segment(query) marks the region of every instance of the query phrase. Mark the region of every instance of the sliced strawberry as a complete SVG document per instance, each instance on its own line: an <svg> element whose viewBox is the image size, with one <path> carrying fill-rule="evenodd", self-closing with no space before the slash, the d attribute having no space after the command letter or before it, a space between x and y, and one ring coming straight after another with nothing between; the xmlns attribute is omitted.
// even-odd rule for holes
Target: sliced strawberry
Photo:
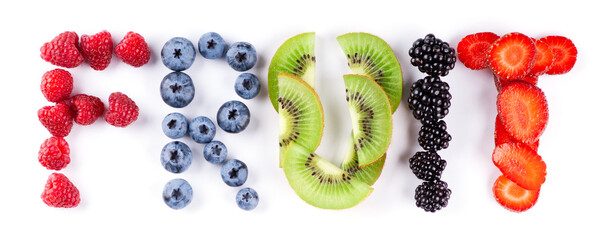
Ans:
<svg viewBox="0 0 606 240"><path fill-rule="evenodd" d="M479 32L481 33L476 33L465 36L458 44L457 48L459 60L467 67L474 70L478 70L483 69L489 67L488 60L488 55L490 48L495 41L499 39L499 36L491 32Z"/></svg>
<svg viewBox="0 0 606 240"><path fill-rule="evenodd" d="M493 162L505 176L521 187L530 190L539 190L541 186L545 181L546 171L546 166L540 155L525 144L521 143L505 143L499 145L494 149L492 157Z"/></svg>
<svg viewBox="0 0 606 240"><path fill-rule="evenodd" d="M559 74L563 74L569 72L575 64L577 56L577 50L573 42L569 39L565 37L561 36L549 36L539 39L544 42L552 48L555 58L554 64L546 73L552 75Z"/></svg>
<svg viewBox="0 0 606 240"><path fill-rule="evenodd" d="M513 143L518 142L508 134L499 116L497 116L495 122L495 129L494 133L495 147L505 143ZM539 142L538 138L535 142L525 143L527 145L532 149L537 152L539 146Z"/></svg>
<svg viewBox="0 0 606 240"><path fill-rule="evenodd" d="M520 33L510 33L498 39L491 47L489 54L489 63L491 68L494 73L501 78L509 80L514 79L520 79L528 74L532 68L535 60L536 48L532 39Z"/></svg>
<svg viewBox="0 0 606 240"><path fill-rule="evenodd" d="M505 86L507 86L513 80L508 80L500 78L496 75L493 75L495 84L495 86L498 92L501 92Z"/></svg>
<svg viewBox="0 0 606 240"><path fill-rule="evenodd" d="M528 190L523 188L519 186L514 182L503 175L500 175L496 180L493 186L493 191L495 198L499 204L508 209L515 212L522 212L527 210L534 206L538 199L540 190Z"/></svg>
<svg viewBox="0 0 606 240"><path fill-rule="evenodd" d="M536 85L538 82L538 76L533 76L529 75L524 77L520 79L519 80L519 81L523 81L529 83L533 85Z"/></svg>
<svg viewBox="0 0 606 240"><path fill-rule="evenodd" d="M530 143L535 141L541 136L545 129L548 121L548 106L546 98L542 90L531 84L520 81L513 81L503 88L497 98L497 111L509 135L519 142Z"/></svg>
<svg viewBox="0 0 606 240"><path fill-rule="evenodd" d="M529 76L537 77L547 72L553 65L555 61L555 56L551 47L543 41L539 40L533 38L533 40L537 49L535 60L533 67L528 75Z"/></svg>

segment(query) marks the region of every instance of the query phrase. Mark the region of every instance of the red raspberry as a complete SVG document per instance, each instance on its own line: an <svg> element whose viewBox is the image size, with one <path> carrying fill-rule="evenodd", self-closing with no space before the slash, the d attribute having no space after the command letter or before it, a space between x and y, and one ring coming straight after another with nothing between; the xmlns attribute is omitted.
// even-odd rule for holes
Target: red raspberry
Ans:
<svg viewBox="0 0 606 240"><path fill-rule="evenodd" d="M104 30L103 31L91 36L86 35L82 35L80 41L80 49L84 58L94 70L103 70L110 64L112 56L113 46L111 35L109 32Z"/></svg>
<svg viewBox="0 0 606 240"><path fill-rule="evenodd" d="M101 116L102 116L105 109L103 102L97 97L84 94L75 95L67 101L66 101L69 105L73 111L74 115L74 120L77 124L84 125L89 125L93 123Z"/></svg>
<svg viewBox="0 0 606 240"><path fill-rule="evenodd" d="M66 167L70 162L70 151L68 143L63 138L55 137L54 136L45 140L41 146L38 155L38 159L41 164L45 167L50 170L60 170Z"/></svg>
<svg viewBox="0 0 606 240"><path fill-rule="evenodd" d="M57 66L69 68L73 68L78 66L85 60L81 54L78 49L78 35L74 32L67 31L62 33L57 36L51 41L46 43L40 48L41 54L41 58L46 61L52 64Z"/></svg>
<svg viewBox="0 0 606 240"><path fill-rule="evenodd" d="M109 104L107 113L105 115L105 121L110 124L117 127L125 127L138 119L139 109L135 102L126 95L119 92L113 92L109 97Z"/></svg>
<svg viewBox="0 0 606 240"><path fill-rule="evenodd" d="M124 62L135 67L139 67L147 63L150 59L151 53L149 48L144 38L140 35L136 33L132 32L128 32L124 38L120 42L116 47L115 50L116 55Z"/></svg>
<svg viewBox="0 0 606 240"><path fill-rule="evenodd" d="M59 102L54 106L46 106L38 110L38 117L43 126L55 137L63 137L67 136L70 132L73 124L73 114L70 108L67 104L63 102Z"/></svg>
<svg viewBox="0 0 606 240"><path fill-rule="evenodd" d="M71 75L68 71L61 69L55 69L47 72L43 75L41 85L41 90L46 99L51 102L58 102L63 100L69 97L73 89L73 79Z"/></svg>
<svg viewBox="0 0 606 240"><path fill-rule="evenodd" d="M41 197L44 203L51 207L64 208L70 208L78 206L80 202L80 196L79 191L71 181L64 175L60 173L52 173L49 177L47 181Z"/></svg>

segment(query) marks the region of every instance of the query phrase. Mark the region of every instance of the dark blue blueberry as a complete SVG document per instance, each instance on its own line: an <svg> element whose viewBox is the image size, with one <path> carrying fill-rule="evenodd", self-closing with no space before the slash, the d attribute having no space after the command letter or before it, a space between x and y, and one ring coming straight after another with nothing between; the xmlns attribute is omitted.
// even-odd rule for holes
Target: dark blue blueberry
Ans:
<svg viewBox="0 0 606 240"><path fill-rule="evenodd" d="M191 201L193 197L193 190L190 184L186 180L182 179L173 179L166 183L162 195L163 199L167 206L171 208L176 210L181 209L187 206Z"/></svg>
<svg viewBox="0 0 606 240"><path fill-rule="evenodd" d="M176 108L182 108L188 105L192 101L195 94L195 90L192 79L191 80L190 76L182 72L172 72L164 77L161 83L160 90L161 96L164 102L170 106Z"/></svg>
<svg viewBox="0 0 606 240"><path fill-rule="evenodd" d="M205 146L203 152L204 158L209 162L215 164L220 164L224 162L227 156L227 148L222 142L214 140L216 141L212 141Z"/></svg>
<svg viewBox="0 0 606 240"><path fill-rule="evenodd" d="M198 47L199 51L204 58L211 59L217 59L223 57L227 50L227 45L223 38L218 34L214 32L210 32L203 34L200 38L198 43Z"/></svg>
<svg viewBox="0 0 606 240"><path fill-rule="evenodd" d="M188 129L188 121L185 116L179 113L175 112L169 114L163 119L162 124L162 129L166 136L173 139L177 139L183 137L187 133Z"/></svg>
<svg viewBox="0 0 606 240"><path fill-rule="evenodd" d="M223 180L228 186L237 187L242 185L246 182L248 174L248 170L246 164L239 160L235 159L230 159L223 164L221 168L221 176Z"/></svg>
<svg viewBox="0 0 606 240"><path fill-rule="evenodd" d="M240 190L239 191L236 196L236 201L238 205L241 209L249 211L255 209L258 204L259 199L258 196L257 192L253 189L247 187Z"/></svg>
<svg viewBox="0 0 606 240"><path fill-rule="evenodd" d="M226 54L226 59L228 63L234 70L242 72L250 69L256 64L257 58L257 54L255 48L250 43L246 42L236 42L231 45L228 50Z"/></svg>
<svg viewBox="0 0 606 240"><path fill-rule="evenodd" d="M237 78L235 84L235 90L237 94L241 97L245 99L251 99L258 95L258 94L260 90L260 84L258 79L254 74L248 73L241 73Z"/></svg>
<svg viewBox="0 0 606 240"><path fill-rule="evenodd" d="M193 158L191 149L184 143L179 141L174 141L165 145L162 150L161 155L161 163L167 171L174 173L181 173L187 170L190 166Z"/></svg>
<svg viewBox="0 0 606 240"><path fill-rule="evenodd" d="M162 49L161 54L161 58L164 65L170 69L174 71L182 71L188 69L193 63L195 59L196 55L196 51L192 42L185 38L179 37L175 37L166 42Z"/></svg>
<svg viewBox="0 0 606 240"><path fill-rule="evenodd" d="M214 137L216 132L216 128L212 121L207 117L203 116L199 116L191 120L189 124L189 134L194 141L198 143L209 143Z"/></svg>
<svg viewBox="0 0 606 240"><path fill-rule="evenodd" d="M250 114L249 110L245 104L239 101L230 101L223 104L218 111L217 116L217 121L220 128L227 132L232 133L238 133L244 130L248 126L250 119Z"/></svg>

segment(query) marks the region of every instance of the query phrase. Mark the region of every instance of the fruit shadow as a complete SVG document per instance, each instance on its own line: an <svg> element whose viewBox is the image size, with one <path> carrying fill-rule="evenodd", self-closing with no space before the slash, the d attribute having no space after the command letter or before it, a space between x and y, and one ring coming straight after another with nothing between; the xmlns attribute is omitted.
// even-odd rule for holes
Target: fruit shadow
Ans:
<svg viewBox="0 0 606 240"><path fill-rule="evenodd" d="M412 176L409 167L409 158L413 155L417 148L416 146L418 132L420 128L420 123L414 118L412 113L408 106L408 99L410 95L411 91L411 87L415 79L413 74L403 71L404 75L404 80L402 94L402 100L398 109L404 120L405 132L404 138L404 142L409 144L407 146L403 146L403 148L399 155L398 159L399 163L401 163L405 169L401 170L401 171L405 172L408 176ZM416 186L413 184L406 184L405 189L406 193L413 191ZM409 179L407 176L405 179ZM410 179L415 179L414 177Z"/></svg>

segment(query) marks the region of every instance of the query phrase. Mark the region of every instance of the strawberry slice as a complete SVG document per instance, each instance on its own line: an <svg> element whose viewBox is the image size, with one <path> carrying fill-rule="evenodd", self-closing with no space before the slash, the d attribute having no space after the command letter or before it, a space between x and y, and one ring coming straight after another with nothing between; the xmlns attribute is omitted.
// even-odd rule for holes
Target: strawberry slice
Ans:
<svg viewBox="0 0 606 240"><path fill-rule="evenodd" d="M535 76L529 75L524 77L520 79L519 80L519 81L523 81L529 83L533 85L536 85L538 82L538 76Z"/></svg>
<svg viewBox="0 0 606 240"><path fill-rule="evenodd" d="M537 77L547 72L553 65L555 61L555 56L551 47L543 41L539 40L533 38L533 40L537 49L535 60L533 67L528 75L529 76Z"/></svg>
<svg viewBox="0 0 606 240"><path fill-rule="evenodd" d="M497 111L508 133L517 141L527 143L534 142L541 136L545 129L548 121L548 106L546 98L542 90L534 85L520 81L513 81L503 88L497 98Z"/></svg>
<svg viewBox="0 0 606 240"><path fill-rule="evenodd" d="M488 55L490 48L495 41L499 39L499 36L494 33L490 32L479 32L481 33L476 33L465 36L459 43L457 47L458 55L460 61L467 67L473 70L478 70L483 69L489 67L488 60Z"/></svg>
<svg viewBox="0 0 606 240"><path fill-rule="evenodd" d="M573 42L569 39L565 37L561 36L549 36L539 39L549 45L553 50L554 55L555 59L553 66L546 73L552 75L559 74L563 74L569 72L575 64L577 56L577 50Z"/></svg>
<svg viewBox="0 0 606 240"><path fill-rule="evenodd" d="M521 187L528 190L539 190L541 186L545 181L546 171L546 164L538 154L528 146L522 143L505 143L499 145L494 149L492 157L493 162L505 176Z"/></svg>
<svg viewBox="0 0 606 240"><path fill-rule="evenodd" d="M533 85L537 85L538 81L538 77L528 76L526 76L520 79L509 80L500 78L498 76L494 75L493 74L495 85L495 86L498 92L500 92L510 83L518 81L521 81L529 83Z"/></svg>
<svg viewBox="0 0 606 240"><path fill-rule="evenodd" d="M496 180L493 186L493 192L496 200L500 204L507 209L516 212L522 212L527 210L534 206L538 199L540 190L528 190L521 187L503 175L500 175Z"/></svg>
<svg viewBox="0 0 606 240"><path fill-rule="evenodd" d="M496 75L493 75L496 89L500 93L506 85L507 86L511 81L512 83L512 80L508 80L500 78Z"/></svg>
<svg viewBox="0 0 606 240"><path fill-rule="evenodd" d="M528 74L532 68L535 60L536 48L532 39L527 36L520 33L510 33L498 39L491 47L489 54L489 63L491 68L495 75L507 80L520 79Z"/></svg>
<svg viewBox="0 0 606 240"><path fill-rule="evenodd" d="M495 129L494 134L495 146L498 146L505 143L516 143L517 141L512 137L508 134L499 116L497 116L495 122ZM525 143L523 143L529 146L529 147L535 151L537 151L539 146L539 142L538 138L535 142Z"/></svg>

